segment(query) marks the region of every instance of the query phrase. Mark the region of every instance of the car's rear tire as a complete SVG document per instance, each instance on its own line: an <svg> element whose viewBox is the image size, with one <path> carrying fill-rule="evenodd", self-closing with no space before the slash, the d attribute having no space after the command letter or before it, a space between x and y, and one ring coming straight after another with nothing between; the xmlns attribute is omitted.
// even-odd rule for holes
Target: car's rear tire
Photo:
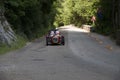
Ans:
<svg viewBox="0 0 120 80"><path fill-rule="evenodd" d="M63 36L62 39L62 45L65 45L65 40Z"/></svg>
<svg viewBox="0 0 120 80"><path fill-rule="evenodd" d="M48 46L48 38L46 38L46 46Z"/></svg>

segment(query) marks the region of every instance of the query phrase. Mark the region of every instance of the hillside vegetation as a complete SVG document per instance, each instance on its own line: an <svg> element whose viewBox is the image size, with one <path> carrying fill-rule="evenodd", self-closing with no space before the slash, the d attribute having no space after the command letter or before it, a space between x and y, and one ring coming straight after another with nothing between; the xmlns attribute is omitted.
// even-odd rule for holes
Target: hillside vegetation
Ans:
<svg viewBox="0 0 120 80"><path fill-rule="evenodd" d="M12 28L15 33L15 34L17 37L18 35L17 40L16 40L12 43L8 45L6 42L3 42L7 40L10 41L8 39L5 35L0 33L3 37L2 36L3 41L0 41L0 54L8 52L22 47L26 44L27 41L35 40L33 39L38 38L45 34L49 29L54 28L53 23L55 14L53 10L53 1L55 0L0 0L0 10L2 10L4 11L4 15L0 15L0 19L3 16L7 17L3 19L7 20L10 24L11 29ZM6 33L9 31L6 31L8 27L5 27L0 25L1 29L2 27L4 31ZM0 24L4 23L2 22L4 21L0 20L1 23ZM7 38L7 39L4 40L4 38ZM8 37L10 37L9 35ZM4 43L1 43L2 42Z"/></svg>
<svg viewBox="0 0 120 80"><path fill-rule="evenodd" d="M5 9L5 15L9 22L12 26L13 30L18 34L23 36L23 35L30 39L33 39L39 37L45 33L45 31L54 26L52 25L54 18L54 14L52 10L52 5L54 0L6 0L4 1L3 1Z"/></svg>
<svg viewBox="0 0 120 80"><path fill-rule="evenodd" d="M34 38L38 37L46 32L48 29L52 28L55 26L57 27L63 25L74 24L78 26L79 27L83 24L87 24L91 25L95 27L97 32L107 35L114 33L113 28L112 16L113 2L108 0L105 1L101 0L5 0L4 3L5 10L6 12L5 14L12 27L16 32L16 33L28 35L26 36L31 39L31 38L35 39ZM95 16L96 18L96 19L94 26L91 20L92 16ZM54 26L53 25L54 22Z"/></svg>

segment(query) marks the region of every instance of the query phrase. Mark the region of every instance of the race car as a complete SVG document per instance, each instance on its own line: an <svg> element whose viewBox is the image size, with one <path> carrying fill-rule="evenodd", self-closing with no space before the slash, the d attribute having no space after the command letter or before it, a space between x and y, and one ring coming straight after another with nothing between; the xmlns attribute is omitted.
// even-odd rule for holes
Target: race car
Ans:
<svg viewBox="0 0 120 80"><path fill-rule="evenodd" d="M64 36L61 35L59 30L55 30L57 29L53 30L50 30L46 37L46 45L48 46L49 45L53 45L57 44L61 45L65 45L65 41Z"/></svg>

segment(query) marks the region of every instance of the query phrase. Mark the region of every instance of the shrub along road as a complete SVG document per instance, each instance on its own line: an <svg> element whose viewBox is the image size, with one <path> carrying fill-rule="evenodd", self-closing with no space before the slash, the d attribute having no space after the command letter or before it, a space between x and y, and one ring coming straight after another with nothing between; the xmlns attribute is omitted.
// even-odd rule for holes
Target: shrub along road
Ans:
<svg viewBox="0 0 120 80"><path fill-rule="evenodd" d="M104 41L99 43L97 40L97 38L102 38L98 36L95 38L96 35L95 34L92 38L88 32L81 29L76 28L71 26L61 27L62 34L65 36L66 43L65 46L46 46L45 43L45 39L41 39L29 44L23 48L19 50L3 55L0 56L0 80L119 80L120 76L119 78L120 71L119 73L120 67L120 62L119 64L120 58L120 51L117 46L112 47L113 49L104 47Z"/></svg>

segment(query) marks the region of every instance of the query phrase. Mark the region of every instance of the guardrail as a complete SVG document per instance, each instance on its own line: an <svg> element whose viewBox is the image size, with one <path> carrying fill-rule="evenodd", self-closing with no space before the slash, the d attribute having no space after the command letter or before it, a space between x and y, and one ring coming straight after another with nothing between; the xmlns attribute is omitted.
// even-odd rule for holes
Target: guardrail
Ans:
<svg viewBox="0 0 120 80"><path fill-rule="evenodd" d="M82 25L82 29L84 29L90 32L95 32L95 28L89 25Z"/></svg>

